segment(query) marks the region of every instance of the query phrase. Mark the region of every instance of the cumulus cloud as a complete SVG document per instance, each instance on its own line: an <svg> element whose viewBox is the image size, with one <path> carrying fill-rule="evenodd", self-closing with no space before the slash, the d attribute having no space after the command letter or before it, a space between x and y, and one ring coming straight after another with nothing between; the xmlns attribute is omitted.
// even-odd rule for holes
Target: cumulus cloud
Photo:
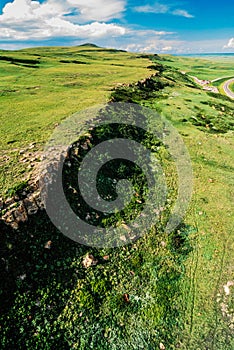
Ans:
<svg viewBox="0 0 234 350"><path fill-rule="evenodd" d="M125 10L125 0L48 0L41 4L40 2L33 0L15 0L11 3L7 3L4 8L3 11L4 18L10 20L19 18L20 19L28 19L36 17L44 16L67 15L77 13L78 17L86 21L107 21L113 19L120 18Z"/></svg>
<svg viewBox="0 0 234 350"><path fill-rule="evenodd" d="M15 0L11 3L7 3L3 9L3 13L0 16L0 38L3 40L36 40L53 38L58 37L74 37L82 39L89 38L99 38L107 36L120 36L126 34L126 29L119 25L111 23L104 23L105 20L119 17L124 9L124 1L120 0L89 0L85 6L85 0L48 0L42 4L38 1L26 0ZM77 10L77 16L87 20L92 20L92 23L80 24L76 24L77 18L68 17ZM99 22L101 10L103 14L101 23ZM105 8L102 10L102 5Z"/></svg>
<svg viewBox="0 0 234 350"><path fill-rule="evenodd" d="M141 40L141 35L140 37L136 31L136 33L126 40L126 36L121 37L122 44L120 48L129 51L151 53L165 53L188 54L194 54L205 53L207 52L212 53L223 52L222 49L225 43L223 39L204 40L196 41L179 40L177 36L165 35L161 36L148 33L148 35L146 34L144 40Z"/></svg>
<svg viewBox="0 0 234 350"><path fill-rule="evenodd" d="M174 47L174 51L176 52L178 48L181 44L183 42L177 41L169 41L158 38L158 39L147 40L146 42L142 43L142 44L138 42L128 44L124 46L121 47L127 51L135 52L150 53L160 53L172 51ZM169 46L164 46L167 45Z"/></svg>
<svg viewBox="0 0 234 350"><path fill-rule="evenodd" d="M13 2L7 3L3 9L3 13L0 17L0 23L15 23L20 22L24 20L28 21L53 16L66 14L65 5L64 7L61 3L49 0L41 5L38 1L24 0L14 0Z"/></svg>
<svg viewBox="0 0 234 350"><path fill-rule="evenodd" d="M234 49L234 37L230 39L227 45L224 46L224 49Z"/></svg>
<svg viewBox="0 0 234 350"><path fill-rule="evenodd" d="M193 18L194 16L189 13L189 12L185 10L179 9L172 10L172 9L169 5L161 4L157 2L153 4L155 5L151 5L137 6L132 9L136 12L143 13L166 14L168 14L180 16L188 18Z"/></svg>
<svg viewBox="0 0 234 350"><path fill-rule="evenodd" d="M127 51L148 53L152 53L178 52L180 48L186 46L185 42L177 39L173 37L174 32L163 32L151 30L138 30L134 31L129 31L127 36L121 38L122 45L119 47Z"/></svg>

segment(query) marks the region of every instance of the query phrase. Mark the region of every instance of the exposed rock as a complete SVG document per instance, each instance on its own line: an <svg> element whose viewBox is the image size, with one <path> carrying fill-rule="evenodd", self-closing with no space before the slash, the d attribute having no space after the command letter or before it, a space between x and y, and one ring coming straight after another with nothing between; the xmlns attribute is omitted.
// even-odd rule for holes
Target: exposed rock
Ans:
<svg viewBox="0 0 234 350"><path fill-rule="evenodd" d="M45 245L44 248L47 249L51 249L52 241L49 240Z"/></svg>
<svg viewBox="0 0 234 350"><path fill-rule="evenodd" d="M123 296L124 301L127 303L129 303L130 302L129 295L130 294L124 293Z"/></svg>
<svg viewBox="0 0 234 350"><path fill-rule="evenodd" d="M12 209L8 211L3 215L3 220L7 223L9 224L13 222L14 222L15 218L14 215L14 211L16 210Z"/></svg>
<svg viewBox="0 0 234 350"><path fill-rule="evenodd" d="M5 205L8 206L12 205L14 202L14 198L7 198L5 202Z"/></svg>
<svg viewBox="0 0 234 350"><path fill-rule="evenodd" d="M23 200L24 205L27 211L28 215L32 215L37 213L39 208L38 207L34 201L33 196L29 197L31 198L27 198Z"/></svg>
<svg viewBox="0 0 234 350"><path fill-rule="evenodd" d="M20 222L25 222L28 220L28 216L36 214L39 210L44 208L40 194L39 187L39 180L38 171L37 168L34 175L33 173L28 183L27 188L19 194L15 195L11 198L7 198L4 202L3 198L0 198L0 212L1 218L4 222L12 227L12 228L17 229Z"/></svg>
<svg viewBox="0 0 234 350"><path fill-rule="evenodd" d="M82 265L86 268L97 265L98 261L99 260L96 260L92 254L87 254L83 260L82 263Z"/></svg>
<svg viewBox="0 0 234 350"><path fill-rule="evenodd" d="M14 214L16 219L16 221L17 223L22 222L26 222L28 219L27 214L25 208L23 204L21 204L17 209Z"/></svg>

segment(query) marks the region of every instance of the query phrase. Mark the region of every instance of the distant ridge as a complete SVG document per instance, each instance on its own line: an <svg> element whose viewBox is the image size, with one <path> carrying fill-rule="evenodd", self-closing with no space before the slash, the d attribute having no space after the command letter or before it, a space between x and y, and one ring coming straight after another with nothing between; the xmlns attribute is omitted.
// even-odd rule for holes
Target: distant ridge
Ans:
<svg viewBox="0 0 234 350"><path fill-rule="evenodd" d="M82 47L88 47L86 46L90 47L101 48L95 44L89 43L85 43L77 46Z"/></svg>
<svg viewBox="0 0 234 350"><path fill-rule="evenodd" d="M95 48L100 49L111 52L128 52L125 50L117 49L109 48L101 47L95 44L89 43L85 43L77 46L80 47L84 47Z"/></svg>

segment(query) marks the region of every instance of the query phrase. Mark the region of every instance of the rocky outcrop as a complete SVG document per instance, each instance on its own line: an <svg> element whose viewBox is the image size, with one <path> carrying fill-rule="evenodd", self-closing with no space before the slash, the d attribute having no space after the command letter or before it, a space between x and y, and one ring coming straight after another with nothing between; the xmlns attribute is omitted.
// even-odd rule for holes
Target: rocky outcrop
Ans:
<svg viewBox="0 0 234 350"><path fill-rule="evenodd" d="M12 228L17 229L20 223L27 222L30 216L36 214L40 210L44 208L44 206L41 199L39 187L39 173L38 169L40 164L39 159L41 158L41 154L39 152L29 153L26 151L22 150L18 153L21 155L19 161L30 165L30 169L34 169L33 170L30 175L30 179L26 182L27 184L24 189L20 190L20 191L11 197L5 198L0 198L0 220L3 220L6 224L11 226ZM33 149L33 146L29 147Z"/></svg>
<svg viewBox="0 0 234 350"><path fill-rule="evenodd" d="M3 199L0 200L0 217L4 222L12 227L12 228L17 229L19 225L19 223L28 221L29 216L36 214L40 210L44 208L44 206L41 201L39 188L37 191L31 192L31 189L28 193L23 191L23 198L18 196L14 196L13 198L9 198L3 202Z"/></svg>

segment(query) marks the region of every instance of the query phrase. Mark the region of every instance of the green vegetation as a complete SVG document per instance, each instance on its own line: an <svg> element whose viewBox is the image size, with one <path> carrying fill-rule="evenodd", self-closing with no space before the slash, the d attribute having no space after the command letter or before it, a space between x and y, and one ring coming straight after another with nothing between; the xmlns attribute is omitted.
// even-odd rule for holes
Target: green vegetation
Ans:
<svg viewBox="0 0 234 350"><path fill-rule="evenodd" d="M164 88L164 94L168 91L167 98L153 101L153 106L160 111L176 126L183 136L192 158L194 174L194 194L190 210L186 216L185 223L197 228L197 232L194 236L193 249L186 263L187 269L187 278L184 278L184 297L185 319L187 319L187 338L184 332L182 349L212 348L217 349L233 349L233 333L232 329L233 311L228 316L222 316L223 286L232 279L233 253L233 211L232 202L234 180L233 173L234 156L233 127L233 102L225 97L186 86L177 79L173 88ZM184 59L172 57L174 66L179 66ZM224 71L218 72L217 62L215 74L226 75ZM198 72L192 70L192 75L199 76ZM191 66L191 58L186 64ZM207 62L207 66L212 66L212 62ZM206 75L201 75L200 78L206 79ZM216 297L220 292L221 298ZM165 62L168 66L171 62ZM223 67L222 62L218 62ZM230 64L230 69L234 65Z"/></svg>
<svg viewBox="0 0 234 350"><path fill-rule="evenodd" d="M205 60L166 56L138 56L114 50L104 50L89 45L76 48L41 48L2 53L10 60L1 61L2 107L1 119L4 175L1 179L2 189L8 190L7 195L19 194L26 187L24 163L18 164L21 150L36 142L35 146L30 150L32 154L40 150L57 123L70 114L85 107L107 100L133 102L149 107L163 114L179 130L190 153L194 172L194 191L189 210L181 226L169 235L162 230L171 208L170 200L157 226L151 232L134 243L121 248L111 249L95 249L82 246L69 240L56 230L43 210L15 231L0 220L1 274L0 288L1 294L0 339L1 349L96 349L101 350L124 349L160 349L160 342L168 349L195 350L199 349L232 350L234 346L233 337L233 289L228 297L222 287L233 280L234 248L233 224L234 146L233 102L225 96L206 92L196 85L190 75L205 79L213 79L231 75L233 64L226 61L212 62ZM176 182L173 165L166 149L146 136L146 144L154 150L155 142L159 149L155 154L160 160L164 168L172 202L176 194ZM82 265L83 257L88 253L98 259L98 265L85 269ZM118 82L132 83L151 74L156 75L144 82L117 87ZM71 182L72 175L68 172L68 178ZM52 242L49 250L47 242Z"/></svg>
<svg viewBox="0 0 234 350"><path fill-rule="evenodd" d="M16 236L1 226L2 234L7 234L7 241L1 241L1 246L8 260L9 270L2 275L1 286L6 291L1 297L4 301L3 319L1 317L1 349L12 349L25 347L29 349L52 349L56 348L67 349L73 348L78 349L92 348L101 349L123 349L147 346L152 349L162 341L166 344L173 344L177 336L175 326L183 330L183 319L179 317L181 294L180 287L181 279L184 274L183 261L190 249L188 241L189 228L183 227L177 237L154 233L137 241L135 245L109 250L91 250L73 243L58 233L44 215L39 215L18 231ZM99 261L98 265L92 268L84 269L81 264L82 258L87 252L91 252ZM53 244L50 250L43 248L47 240L51 240Z"/></svg>
<svg viewBox="0 0 234 350"><path fill-rule="evenodd" d="M0 121L1 125L0 134L0 146L1 152L0 165L3 170L0 176L0 193L10 190L11 186L28 176L30 169L26 168L24 163L19 162L20 156L20 151L27 150L33 142L34 144L33 152L42 150L43 145L48 138L57 123L73 113L95 104L107 102L111 89L119 83L126 83L140 80L151 73L146 67L150 62L144 58L135 59L136 55L126 53L113 50L108 50L87 46L70 48L41 48L15 51L1 51L0 56L0 90L1 110Z"/></svg>
<svg viewBox="0 0 234 350"><path fill-rule="evenodd" d="M175 68L188 75L197 77L198 79L211 81L210 85L217 87L220 93L226 96L223 89L223 83L229 79L234 77L233 62L233 58L231 57L208 56L207 58L201 58L179 57L173 57L166 55L162 55L161 57L168 66Z"/></svg>
<svg viewBox="0 0 234 350"><path fill-rule="evenodd" d="M234 83L232 83L231 85L230 83L230 88L233 93L234 91Z"/></svg>
<svg viewBox="0 0 234 350"><path fill-rule="evenodd" d="M199 79L210 80L210 81L219 78L233 77L234 72L233 71L233 57L223 59L219 57L197 58L170 56L166 55L162 55L166 65L173 67L185 72L189 75L195 76L199 78Z"/></svg>
<svg viewBox="0 0 234 350"><path fill-rule="evenodd" d="M228 80L229 78L233 78L231 76L230 77L222 78L223 79L218 79L218 80L213 82L212 85L219 87L223 85L222 84Z"/></svg>

